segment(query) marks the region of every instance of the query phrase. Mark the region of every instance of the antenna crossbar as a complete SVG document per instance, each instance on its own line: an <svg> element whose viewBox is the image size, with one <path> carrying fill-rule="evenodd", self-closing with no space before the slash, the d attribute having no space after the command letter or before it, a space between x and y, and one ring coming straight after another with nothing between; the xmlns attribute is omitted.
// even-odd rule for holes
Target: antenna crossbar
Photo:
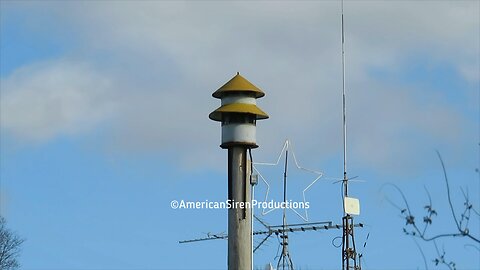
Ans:
<svg viewBox="0 0 480 270"><path fill-rule="evenodd" d="M317 222L301 224L288 224L284 230L283 225L267 226L267 230L254 231L251 235L265 235L282 234L285 230L289 232L297 232L314 231L334 229L343 229L343 225L338 224L334 224L330 221L326 222ZM228 235L219 234L215 234L202 238L193 239L187 240L182 240L178 242L182 244L185 243L189 243L202 241L224 239L228 239ZM352 225L355 227L363 227L365 224L359 223Z"/></svg>

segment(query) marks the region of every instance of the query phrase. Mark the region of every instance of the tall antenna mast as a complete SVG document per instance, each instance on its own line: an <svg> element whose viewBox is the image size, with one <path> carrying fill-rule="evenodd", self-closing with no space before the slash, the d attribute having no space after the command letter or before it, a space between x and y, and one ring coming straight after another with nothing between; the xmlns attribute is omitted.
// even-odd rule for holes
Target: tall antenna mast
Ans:
<svg viewBox="0 0 480 270"><path fill-rule="evenodd" d="M354 231L354 224L353 217L349 214L358 214L357 209L359 209L358 200L348 197L348 188L347 165L347 137L346 114L346 103L345 70L345 40L344 17L344 1L341 0L341 37L342 59L342 104L343 126L343 190L342 194L344 215L342 219L343 223L342 250L342 269L345 270L355 269L354 270L361 269L361 266L357 262L357 254L355 246ZM353 208L351 204L353 200ZM348 199L348 205L346 204Z"/></svg>
<svg viewBox="0 0 480 270"><path fill-rule="evenodd" d="M288 235L286 217L286 208L283 208L282 234L280 237L282 240L281 247L282 245L282 254L281 254L277 264L277 270L286 270L284 269L292 270L294 269L292 260L291 259L290 254L288 250ZM288 149L286 149L285 154L285 160L283 180L283 201L285 205L287 198L287 179L288 157Z"/></svg>
<svg viewBox="0 0 480 270"><path fill-rule="evenodd" d="M343 107L342 105L343 119L343 170L344 180L345 184L348 180L347 175L347 141L346 118L346 109L345 76L345 44L344 21L344 4L343 0L341 0L341 37L342 59L342 101ZM347 196L347 189L345 185L345 196Z"/></svg>

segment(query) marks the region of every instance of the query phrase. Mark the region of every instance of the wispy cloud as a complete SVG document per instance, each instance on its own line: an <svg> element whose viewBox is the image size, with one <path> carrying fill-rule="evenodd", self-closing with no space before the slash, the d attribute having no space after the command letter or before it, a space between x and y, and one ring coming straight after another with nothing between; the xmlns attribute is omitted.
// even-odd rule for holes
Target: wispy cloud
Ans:
<svg viewBox="0 0 480 270"><path fill-rule="evenodd" d="M78 133L87 132L97 124L111 116L115 111L116 104L113 98L111 84L109 79L98 74L87 65L78 62L74 63L66 61L57 61L49 63L43 63L21 68L6 79L1 81L1 128L22 140L33 142L44 142L55 138L60 135L74 135Z"/></svg>

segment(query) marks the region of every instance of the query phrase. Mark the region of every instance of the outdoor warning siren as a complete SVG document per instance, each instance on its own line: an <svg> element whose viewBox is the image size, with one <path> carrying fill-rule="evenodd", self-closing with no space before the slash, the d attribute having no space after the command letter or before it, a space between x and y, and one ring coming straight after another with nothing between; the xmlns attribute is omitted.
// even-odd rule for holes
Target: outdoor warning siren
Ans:
<svg viewBox="0 0 480 270"><path fill-rule="evenodd" d="M213 97L221 99L221 106L209 114L210 119L221 122L222 136L220 147L228 150L228 199L235 202L242 202L246 205L251 204L253 195L252 184L253 177L248 177L251 173L251 149L258 147L256 143L256 120L265 119L269 116L256 106L256 99L265 96L264 92L244 78L238 72L235 76L212 94ZM253 269L253 227L252 223L253 213L249 207L229 207L228 212L228 244L227 261L229 270L248 269Z"/></svg>
<svg viewBox="0 0 480 270"><path fill-rule="evenodd" d="M235 76L212 94L213 97L221 99L221 106L208 115L210 119L221 122L222 128L222 148L227 148L238 145L248 146L250 148L254 148L258 147L256 143L256 120L267 119L269 116L256 105L256 99L263 97L265 93L243 77L237 71L237 75Z"/></svg>

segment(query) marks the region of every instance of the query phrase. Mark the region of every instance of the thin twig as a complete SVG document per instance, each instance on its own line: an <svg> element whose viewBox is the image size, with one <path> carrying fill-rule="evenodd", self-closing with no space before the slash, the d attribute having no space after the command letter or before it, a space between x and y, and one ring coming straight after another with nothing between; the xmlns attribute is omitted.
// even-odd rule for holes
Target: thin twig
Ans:
<svg viewBox="0 0 480 270"><path fill-rule="evenodd" d="M450 208L456 225L457 225L458 230L461 231L461 228L458 221L454 211L453 205L451 200L450 189L447 175L445 166L442 158L438 150L436 150L437 155L441 163L442 169L444 174L444 178L446 183L447 191L447 195Z"/></svg>
<svg viewBox="0 0 480 270"><path fill-rule="evenodd" d="M474 245L470 244L465 244L464 247L472 247L476 249L476 250L480 252L480 248Z"/></svg>
<svg viewBox="0 0 480 270"><path fill-rule="evenodd" d="M431 224L432 212L432 201L431 196L428 190L424 184L424 188L427 194L429 201L428 209L429 215L428 219L429 218ZM424 235L429 224L428 222L424 222L425 224L422 234L423 235Z"/></svg>
<svg viewBox="0 0 480 270"><path fill-rule="evenodd" d="M409 215L411 216L412 215L410 209L409 205L404 194L400 188L396 185L391 183L388 183L384 184L384 186L389 185L394 187L401 195L404 202ZM403 212L403 209L402 210Z"/></svg>
<svg viewBox="0 0 480 270"><path fill-rule="evenodd" d="M417 241L416 242L415 238L412 238L415 244L419 250L422 256L424 262L425 268L427 270L428 270L428 266L426 258L424 253Z"/></svg>
<svg viewBox="0 0 480 270"><path fill-rule="evenodd" d="M436 250L438 258L433 261L437 264L440 263L441 263L445 265L451 270L455 270L455 263L452 262L448 263L445 260L445 251L443 247L442 246L443 252L441 256L438 247L436 243L436 241L434 241L435 250Z"/></svg>

